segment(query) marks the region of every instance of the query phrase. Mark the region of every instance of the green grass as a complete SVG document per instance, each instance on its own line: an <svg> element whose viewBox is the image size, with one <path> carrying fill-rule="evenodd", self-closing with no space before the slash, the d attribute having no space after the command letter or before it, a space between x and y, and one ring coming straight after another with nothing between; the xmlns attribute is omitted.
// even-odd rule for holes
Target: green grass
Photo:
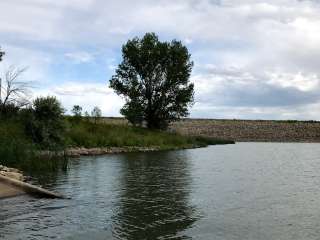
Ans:
<svg viewBox="0 0 320 240"><path fill-rule="evenodd" d="M66 166L65 159L54 154L49 157L42 157L37 154L39 149L36 145L32 143L31 139L26 136L24 130L23 124L19 121L15 120L6 121L0 120L0 165L3 165L20 169L27 172L55 171L59 168Z"/></svg>
<svg viewBox="0 0 320 240"><path fill-rule="evenodd" d="M101 123L97 124L83 121L70 127L66 136L68 146L73 147L77 147L79 146L88 148L93 147L157 147L161 149L167 149L186 148L198 146L204 146L216 144L233 143L229 141L226 141L202 137L188 137L163 131L153 130L129 126L106 124Z"/></svg>
<svg viewBox="0 0 320 240"><path fill-rule="evenodd" d="M17 162L21 162L31 157L33 151L33 147L31 143L24 133L22 125L18 121L13 121L7 122L1 121L0 124L0 164L6 163L12 165L16 164Z"/></svg>

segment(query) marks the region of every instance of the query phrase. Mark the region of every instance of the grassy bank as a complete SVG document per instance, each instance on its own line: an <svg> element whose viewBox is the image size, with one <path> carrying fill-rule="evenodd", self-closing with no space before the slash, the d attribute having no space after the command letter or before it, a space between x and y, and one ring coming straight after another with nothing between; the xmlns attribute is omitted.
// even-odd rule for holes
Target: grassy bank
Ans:
<svg viewBox="0 0 320 240"><path fill-rule="evenodd" d="M201 137L188 137L163 131L153 130L129 126L122 126L102 123L98 124L83 121L70 127L66 135L66 139L67 145L72 147L79 146L88 148L97 147L123 147L127 146L142 147L153 147L155 146L162 149L188 148L198 146L204 147L208 145L231 143L230 141L217 140L217 139Z"/></svg>
<svg viewBox="0 0 320 240"><path fill-rule="evenodd" d="M4 166L15 167L26 171L30 171L56 170L58 166L62 166L65 164L60 164L65 160L60 157L55 157L54 154L49 158L48 157L44 158L40 156L36 153L39 151L39 146L33 143L31 139L25 134L24 127L23 123L17 120L13 120L9 121L0 121L0 165L6 165ZM56 161L52 161L51 158L55 158Z"/></svg>
<svg viewBox="0 0 320 240"><path fill-rule="evenodd" d="M204 147L210 145L232 143L232 141L226 141L202 137L187 137L172 133L129 126L100 123L96 124L92 122L83 120L76 123L65 118L66 129L64 135L64 148L77 147L93 148L100 147L156 147L162 150L190 148L197 147ZM30 139L25 133L23 124L17 120L11 120L9 121L0 121L0 164L27 170L37 170L50 169L54 170L57 167L54 161L46 158L42 158L36 154L41 148Z"/></svg>

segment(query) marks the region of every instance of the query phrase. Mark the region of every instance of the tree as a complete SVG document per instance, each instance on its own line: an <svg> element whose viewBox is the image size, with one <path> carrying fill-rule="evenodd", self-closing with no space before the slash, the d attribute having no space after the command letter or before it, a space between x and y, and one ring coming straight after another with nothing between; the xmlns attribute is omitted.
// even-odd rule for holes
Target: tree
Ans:
<svg viewBox="0 0 320 240"><path fill-rule="evenodd" d="M123 59L116 70L115 74L110 81L110 87L114 89L116 93L124 97L126 102L121 112L132 124L141 124L145 121L148 128L166 128L170 122L188 115L188 108L193 102L194 90L194 86L189 80L192 71L193 63L190 59L191 56L186 48L180 41L174 40L170 42L160 42L157 36L153 33L146 33L142 39L136 38L128 41L122 48Z"/></svg>
<svg viewBox="0 0 320 240"><path fill-rule="evenodd" d="M1 46L0 48L0 63L2 60L2 58L5 54L5 52L1 50Z"/></svg>
<svg viewBox="0 0 320 240"><path fill-rule="evenodd" d="M34 142L40 144L43 148L48 149L55 149L63 145L64 142L63 135L65 128L63 117L64 110L61 105L59 101L54 97L49 96L47 97L40 97L34 100L33 104L32 113L29 118L26 128L27 132L32 138Z"/></svg>
<svg viewBox="0 0 320 240"><path fill-rule="evenodd" d="M76 116L81 117L82 115L82 107L78 105L74 105L72 111L73 115Z"/></svg>
<svg viewBox="0 0 320 240"><path fill-rule="evenodd" d="M90 118L90 116L88 112L89 111L85 111L84 115L85 119L85 121L89 122Z"/></svg>
<svg viewBox="0 0 320 240"><path fill-rule="evenodd" d="M7 117L16 114L20 108L25 106L29 104L31 83L23 81L18 81L21 74L26 71L26 68L19 68L12 66L6 70L5 75L4 84L2 79L0 76L0 117ZM5 55L5 51L1 51L1 46L0 48L0 62L2 61L2 57Z"/></svg>
<svg viewBox="0 0 320 240"><path fill-rule="evenodd" d="M2 89L2 79L0 76L0 104L2 101L2 95L1 97ZM2 60L2 58L5 53L6 52L1 51L1 46L0 48L0 63Z"/></svg>
<svg viewBox="0 0 320 240"><path fill-rule="evenodd" d="M75 122L79 122L81 120L82 116L82 107L78 105L74 105L72 110L71 110L73 114L73 120L75 120Z"/></svg>
<svg viewBox="0 0 320 240"><path fill-rule="evenodd" d="M19 108L23 107L31 103L29 101L31 93L31 87L32 87L30 82L22 81L19 80L19 78L26 70L26 68L19 68L12 66L6 71L4 81L3 85L1 79L0 80L0 92L1 90L0 97L0 107L1 109L7 106L8 105L13 105Z"/></svg>
<svg viewBox="0 0 320 240"><path fill-rule="evenodd" d="M98 120L99 119L100 119L102 115L101 111L99 107L95 106L91 113L91 115L94 119L94 123L96 124Z"/></svg>

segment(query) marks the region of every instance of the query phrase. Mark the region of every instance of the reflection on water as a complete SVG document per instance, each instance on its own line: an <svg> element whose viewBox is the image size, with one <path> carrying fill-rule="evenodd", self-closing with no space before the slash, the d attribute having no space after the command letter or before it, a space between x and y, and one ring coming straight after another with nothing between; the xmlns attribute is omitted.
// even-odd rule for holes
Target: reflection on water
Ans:
<svg viewBox="0 0 320 240"><path fill-rule="evenodd" d="M150 159L150 155L144 155L138 154L134 155L122 156L123 167L122 168L121 185L123 189L119 197L119 212L113 217L114 235L121 239L157 239L162 236L172 239L185 239L185 236L178 237L180 232L190 227L196 220L194 208L189 203L190 186L189 185L191 181L188 163L184 152L162 152L156 154L155 159Z"/></svg>
<svg viewBox="0 0 320 240"><path fill-rule="evenodd" d="M207 148L179 151L110 155L98 157L86 157L70 160L68 171L60 171L50 174L44 174L36 176L46 188L71 196L71 200L36 199L28 196L22 196L0 200L0 239L93 239L240 239L298 239L319 239L320 186L320 144L241 143L236 145L214 146Z"/></svg>

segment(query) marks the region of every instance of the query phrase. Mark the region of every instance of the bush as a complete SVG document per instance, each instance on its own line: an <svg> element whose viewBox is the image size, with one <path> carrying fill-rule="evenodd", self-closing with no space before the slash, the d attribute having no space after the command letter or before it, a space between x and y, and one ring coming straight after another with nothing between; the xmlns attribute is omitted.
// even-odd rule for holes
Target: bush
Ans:
<svg viewBox="0 0 320 240"><path fill-rule="evenodd" d="M16 121L0 121L0 164L4 164L12 166L19 163L27 161L33 157L34 147L29 139L25 135L23 130L23 126L20 122Z"/></svg>
<svg viewBox="0 0 320 240"><path fill-rule="evenodd" d="M17 106L13 104L9 104L3 105L0 104L0 119L7 119L16 117L18 115L19 107L17 107Z"/></svg>
<svg viewBox="0 0 320 240"><path fill-rule="evenodd" d="M28 135L32 138L33 142L39 144L41 148L46 149L54 150L63 147L64 143L64 137L65 125L63 115L64 111L59 101L54 97L42 97L36 99L33 103L33 109L31 110L32 114L30 114L29 119L26 123L26 131Z"/></svg>
<svg viewBox="0 0 320 240"><path fill-rule="evenodd" d="M24 129L24 122L16 119L15 120L5 121L0 121L0 164L10 167L14 167L22 170L28 173L43 172L43 171L54 172L59 169L65 170L67 166L67 160L63 156L53 153L48 156L43 156L39 155L39 149L37 145L33 143L31 139L26 136Z"/></svg>

